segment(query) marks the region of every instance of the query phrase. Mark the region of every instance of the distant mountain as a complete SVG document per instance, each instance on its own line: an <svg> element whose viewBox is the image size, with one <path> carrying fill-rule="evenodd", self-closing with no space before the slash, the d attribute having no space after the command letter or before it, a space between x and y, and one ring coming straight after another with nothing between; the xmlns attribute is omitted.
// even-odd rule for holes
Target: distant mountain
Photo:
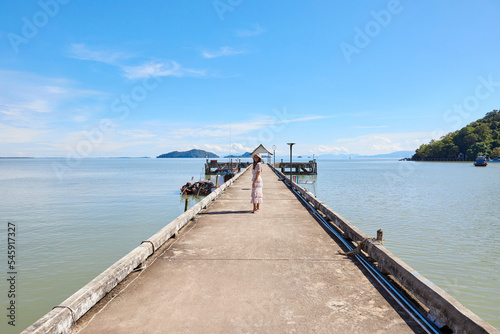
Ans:
<svg viewBox="0 0 500 334"><path fill-rule="evenodd" d="M223 157L225 158L249 158L251 157L251 153L249 152L245 152L245 153L239 156L237 155L229 155Z"/></svg>
<svg viewBox="0 0 500 334"><path fill-rule="evenodd" d="M396 159L407 158L411 157L414 153L413 151L399 151L390 153L386 154L370 155L346 154L340 154L336 155L330 154L319 155L317 159L350 159L348 158L357 159L373 159L392 158Z"/></svg>
<svg viewBox="0 0 500 334"><path fill-rule="evenodd" d="M151 157L111 157L109 158L122 159L148 159Z"/></svg>
<svg viewBox="0 0 500 334"><path fill-rule="evenodd" d="M414 153L414 151L397 151L395 152L394 152L386 154L381 154L369 156L359 156L356 158L395 158L399 159L404 158L410 158Z"/></svg>
<svg viewBox="0 0 500 334"><path fill-rule="evenodd" d="M330 154L325 154L317 156L318 159L349 159L349 157L354 158L358 157L360 155L354 154L336 154L338 155Z"/></svg>
<svg viewBox="0 0 500 334"><path fill-rule="evenodd" d="M211 152L209 152L202 150L196 149L192 149L192 150L180 152L179 151L175 151L164 154L157 156L157 158L219 158L219 156Z"/></svg>

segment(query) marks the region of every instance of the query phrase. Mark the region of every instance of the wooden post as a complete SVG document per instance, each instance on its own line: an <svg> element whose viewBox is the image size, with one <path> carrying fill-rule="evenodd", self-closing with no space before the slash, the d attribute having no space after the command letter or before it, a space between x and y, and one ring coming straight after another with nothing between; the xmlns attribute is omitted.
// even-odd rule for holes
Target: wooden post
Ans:
<svg viewBox="0 0 500 334"><path fill-rule="evenodd" d="M377 232L377 241L379 241L382 245L383 243L383 232L380 228Z"/></svg>
<svg viewBox="0 0 500 334"><path fill-rule="evenodd" d="M288 143L286 144L290 146L290 182L292 182L292 148L295 143Z"/></svg>
<svg viewBox="0 0 500 334"><path fill-rule="evenodd" d="M188 196L185 201L185 205L184 212L186 212L188 210L189 198Z"/></svg>

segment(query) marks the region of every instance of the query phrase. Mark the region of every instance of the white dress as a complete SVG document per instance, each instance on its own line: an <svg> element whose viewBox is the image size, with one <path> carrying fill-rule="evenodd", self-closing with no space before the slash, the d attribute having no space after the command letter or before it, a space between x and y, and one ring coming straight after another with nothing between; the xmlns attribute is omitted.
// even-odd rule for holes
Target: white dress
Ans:
<svg viewBox="0 0 500 334"><path fill-rule="evenodd" d="M256 177L257 172L261 172L260 174L262 174L262 167L261 163L259 162L252 171L253 176L252 179L252 186L254 182L255 181L255 188L252 187L252 191L251 196L252 196L251 203L262 203L263 199L263 183L261 175L259 175L258 179L256 181L255 179Z"/></svg>

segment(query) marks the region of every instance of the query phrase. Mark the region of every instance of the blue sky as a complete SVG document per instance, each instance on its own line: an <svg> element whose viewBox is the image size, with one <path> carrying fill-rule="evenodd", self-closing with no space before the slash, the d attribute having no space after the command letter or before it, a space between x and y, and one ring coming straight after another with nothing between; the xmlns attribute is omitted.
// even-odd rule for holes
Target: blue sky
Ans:
<svg viewBox="0 0 500 334"><path fill-rule="evenodd" d="M171 151L198 148L221 154L251 150L261 143L270 148L276 144L278 154L288 154L287 142L295 142L294 151L298 154L376 154L415 149L421 144L464 126L500 106L500 42L497 24L500 13L500 3L494 0L434 1L271 1L227 0L205 1L87 1L65 0L17 1L1 0L0 27L0 156L25 156L48 157L154 156Z"/></svg>

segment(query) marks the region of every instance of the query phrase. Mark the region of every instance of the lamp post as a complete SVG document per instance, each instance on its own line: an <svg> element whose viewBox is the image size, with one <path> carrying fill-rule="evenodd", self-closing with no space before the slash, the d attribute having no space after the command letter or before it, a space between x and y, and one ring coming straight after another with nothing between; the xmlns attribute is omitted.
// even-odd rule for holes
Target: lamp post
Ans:
<svg viewBox="0 0 500 334"><path fill-rule="evenodd" d="M290 145L290 181L292 184L292 148L295 143L287 143L287 145Z"/></svg>
<svg viewBox="0 0 500 334"><path fill-rule="evenodd" d="M273 152L273 161L274 159L273 167L276 168L275 163L275 155L276 145L274 145L272 146Z"/></svg>

